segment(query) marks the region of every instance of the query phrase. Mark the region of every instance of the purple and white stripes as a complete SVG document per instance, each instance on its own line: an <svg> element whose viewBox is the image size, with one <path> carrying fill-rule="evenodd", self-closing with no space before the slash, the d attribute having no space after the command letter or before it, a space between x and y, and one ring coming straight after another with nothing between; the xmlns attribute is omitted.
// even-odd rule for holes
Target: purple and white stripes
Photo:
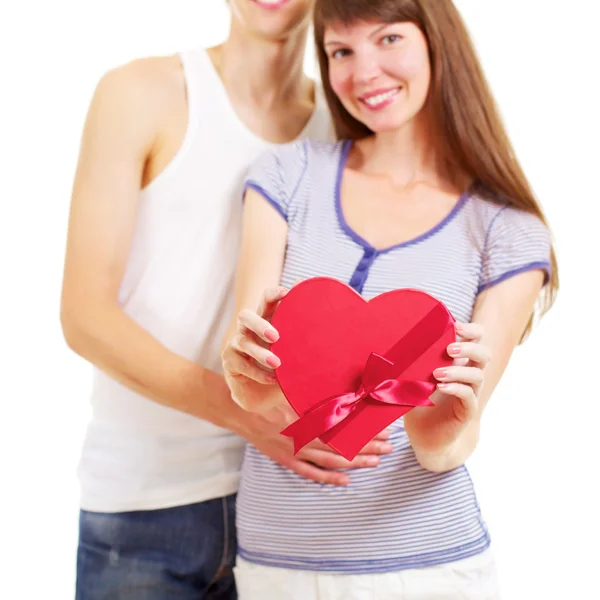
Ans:
<svg viewBox="0 0 600 600"><path fill-rule="evenodd" d="M238 499L238 526L239 554L248 561L291 568L352 573L383 572L446 563L477 554L488 547L490 540L466 467L442 474L430 473L419 466L400 420L392 426L393 454L384 457L379 467L353 471L349 488L335 488L306 481L271 461L251 446L247 447ZM367 299L392 289L417 287L444 302L458 321L469 321L478 292L524 270L540 269L549 274L550 234L537 217L465 192L444 220L423 235L383 250L373 248L346 224L340 202L340 182L350 142L332 144L302 141L280 147L264 154L249 172L246 185L260 192L288 223L288 244L281 283L290 287L296 280L317 276L334 277L351 285Z"/></svg>

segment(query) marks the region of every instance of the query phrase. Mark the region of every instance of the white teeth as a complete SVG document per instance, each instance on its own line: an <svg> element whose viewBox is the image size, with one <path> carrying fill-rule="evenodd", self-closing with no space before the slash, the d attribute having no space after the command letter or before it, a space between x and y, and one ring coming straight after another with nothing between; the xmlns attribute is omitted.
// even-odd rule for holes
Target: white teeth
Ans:
<svg viewBox="0 0 600 600"><path fill-rule="evenodd" d="M399 92L398 88L384 93L369 97L364 99L364 102L370 106L375 106L381 103L395 95Z"/></svg>

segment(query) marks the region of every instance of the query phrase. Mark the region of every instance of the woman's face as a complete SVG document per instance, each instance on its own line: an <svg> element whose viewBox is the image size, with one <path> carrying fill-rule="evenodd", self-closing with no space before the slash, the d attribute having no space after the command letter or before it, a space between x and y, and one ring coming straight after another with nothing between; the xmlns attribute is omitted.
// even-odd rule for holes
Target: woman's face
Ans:
<svg viewBox="0 0 600 600"><path fill-rule="evenodd" d="M232 16L237 23L257 37L269 40L279 40L284 39L297 30L308 27L311 18L315 0L229 0Z"/></svg>
<svg viewBox="0 0 600 600"><path fill-rule="evenodd" d="M324 44L329 63L329 80L333 90L346 110L375 133L398 130L417 116L425 104L430 86L431 75L430 60L427 42L422 32L415 24L407 22L391 23L370 23L361 22L346 26L328 26L325 31Z"/></svg>

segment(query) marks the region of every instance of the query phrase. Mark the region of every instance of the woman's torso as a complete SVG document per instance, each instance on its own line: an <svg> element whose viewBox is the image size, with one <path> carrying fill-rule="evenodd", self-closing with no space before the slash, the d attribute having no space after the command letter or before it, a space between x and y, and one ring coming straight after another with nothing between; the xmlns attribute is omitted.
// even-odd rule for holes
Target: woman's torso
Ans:
<svg viewBox="0 0 600 600"><path fill-rule="evenodd" d="M345 488L324 486L305 480L270 460L250 445L246 451L238 500L238 535L240 556L254 562L294 568L357 573L391 571L449 562L477 554L489 546L490 540L468 472L464 466L440 475L426 470L418 464L400 419L392 425L393 454L383 456L379 467L351 471L351 484ZM376 251L345 222L339 195L341 178L350 143L325 144L306 142L287 149L274 160L268 157L250 172L248 186L262 189L269 197L268 178L282 177L269 199L288 221L288 245L280 284L290 288L297 280L317 276L329 276L347 283L368 299L395 288L415 288L427 292L445 304L458 321L469 322L477 294L486 283L491 283L494 275L487 273L483 250L494 221L506 207L464 193L444 219L422 235L386 249ZM278 188L289 190L285 203L278 196Z"/></svg>

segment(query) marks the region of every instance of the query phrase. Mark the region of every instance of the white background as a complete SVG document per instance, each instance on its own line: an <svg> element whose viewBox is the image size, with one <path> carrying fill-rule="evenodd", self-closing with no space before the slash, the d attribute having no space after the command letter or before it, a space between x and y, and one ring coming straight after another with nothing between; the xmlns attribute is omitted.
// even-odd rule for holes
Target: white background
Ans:
<svg viewBox="0 0 600 600"><path fill-rule="evenodd" d="M599 73L598 10L596 0L572 0L568 7L557 0L456 0L469 26L521 162L546 210L558 244L563 289L557 303L526 344L518 349L486 412L481 443L470 464L482 507L492 535L506 600L600 598L598 579L599 545L598 457L599 385L597 302L598 257L600 98L595 90ZM0 79L3 89L0 99L0 253L2 286L0 344L0 449L2 492L0 499L0 597L10 599L73 598L79 492L75 472L88 411L91 369L64 346L59 325L59 301L69 199L82 125L95 84L105 71L132 58L218 43L227 34L228 12L223 0L172 0L168 3L130 0L28 2L21 0L0 13ZM311 48L305 67L316 74Z"/></svg>

